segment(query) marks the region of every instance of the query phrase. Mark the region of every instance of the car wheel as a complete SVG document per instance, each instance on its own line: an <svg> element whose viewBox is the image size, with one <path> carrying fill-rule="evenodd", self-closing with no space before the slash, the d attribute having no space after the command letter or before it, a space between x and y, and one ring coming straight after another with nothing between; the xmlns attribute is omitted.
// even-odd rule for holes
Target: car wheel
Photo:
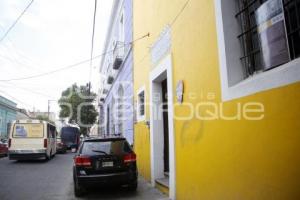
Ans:
<svg viewBox="0 0 300 200"><path fill-rule="evenodd" d="M74 181L74 193L76 197L80 197L84 195L84 191L82 187L82 185L81 187L75 179Z"/></svg>
<svg viewBox="0 0 300 200"><path fill-rule="evenodd" d="M128 190L131 191L136 191L137 189L138 184L136 180L135 182L130 183L128 186Z"/></svg>
<svg viewBox="0 0 300 200"><path fill-rule="evenodd" d="M46 152L45 157L45 161L49 161L50 159L50 158L47 154Z"/></svg>

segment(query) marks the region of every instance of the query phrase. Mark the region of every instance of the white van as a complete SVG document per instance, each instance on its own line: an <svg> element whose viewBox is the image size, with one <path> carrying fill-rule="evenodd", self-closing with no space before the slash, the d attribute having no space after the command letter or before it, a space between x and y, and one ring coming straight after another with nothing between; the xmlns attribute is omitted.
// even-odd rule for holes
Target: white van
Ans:
<svg viewBox="0 0 300 200"><path fill-rule="evenodd" d="M39 120L17 120L12 123L8 144L9 149L8 150L8 156L10 160L38 159L43 158L47 160L53 157L56 153L56 127L48 122Z"/></svg>

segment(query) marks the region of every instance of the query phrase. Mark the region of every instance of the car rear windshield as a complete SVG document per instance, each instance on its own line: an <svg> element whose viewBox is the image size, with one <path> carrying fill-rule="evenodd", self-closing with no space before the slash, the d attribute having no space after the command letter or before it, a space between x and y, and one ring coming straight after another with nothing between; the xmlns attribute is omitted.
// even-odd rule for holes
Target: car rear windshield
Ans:
<svg viewBox="0 0 300 200"><path fill-rule="evenodd" d="M28 123L20 124L22 123L18 123L14 125L13 132L13 137L16 138L41 138L44 136L43 125L44 124L32 124Z"/></svg>
<svg viewBox="0 0 300 200"><path fill-rule="evenodd" d="M88 155L97 155L101 154L108 155L116 155L120 154L129 153L132 151L127 141L125 140L113 140L111 141L86 141L84 142L82 147L81 154Z"/></svg>

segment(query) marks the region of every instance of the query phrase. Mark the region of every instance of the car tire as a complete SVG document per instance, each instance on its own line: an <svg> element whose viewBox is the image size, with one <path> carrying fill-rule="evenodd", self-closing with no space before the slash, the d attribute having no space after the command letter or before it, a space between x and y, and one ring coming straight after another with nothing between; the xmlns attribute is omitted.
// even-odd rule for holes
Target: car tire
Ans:
<svg viewBox="0 0 300 200"><path fill-rule="evenodd" d="M128 186L128 190L131 191L136 191L137 189L138 184L136 180L135 182L130 183Z"/></svg>
<svg viewBox="0 0 300 200"><path fill-rule="evenodd" d="M75 179L74 181L74 195L77 197L82 197L84 194L84 188L83 190L82 185L81 187Z"/></svg>
<svg viewBox="0 0 300 200"><path fill-rule="evenodd" d="M45 161L49 161L50 159L50 158L47 154L46 152L45 157Z"/></svg>

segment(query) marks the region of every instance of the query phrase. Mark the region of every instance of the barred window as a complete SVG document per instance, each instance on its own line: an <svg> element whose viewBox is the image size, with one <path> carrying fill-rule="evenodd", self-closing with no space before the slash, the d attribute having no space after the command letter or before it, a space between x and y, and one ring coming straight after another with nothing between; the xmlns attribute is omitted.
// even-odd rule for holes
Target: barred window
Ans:
<svg viewBox="0 0 300 200"><path fill-rule="evenodd" d="M144 97L144 91L142 91L139 95L139 114L140 116L144 116L145 112L144 101L145 100Z"/></svg>
<svg viewBox="0 0 300 200"><path fill-rule="evenodd" d="M237 12L235 16L240 25L240 33L237 37L241 44L242 52L242 56L240 59L246 70L246 76L249 76L259 71L265 71L281 65L299 57L300 57L300 0L237 0Z"/></svg>
<svg viewBox="0 0 300 200"><path fill-rule="evenodd" d="M136 106L137 121L144 121L145 119L145 87L143 87L139 89L137 93L137 108Z"/></svg>

